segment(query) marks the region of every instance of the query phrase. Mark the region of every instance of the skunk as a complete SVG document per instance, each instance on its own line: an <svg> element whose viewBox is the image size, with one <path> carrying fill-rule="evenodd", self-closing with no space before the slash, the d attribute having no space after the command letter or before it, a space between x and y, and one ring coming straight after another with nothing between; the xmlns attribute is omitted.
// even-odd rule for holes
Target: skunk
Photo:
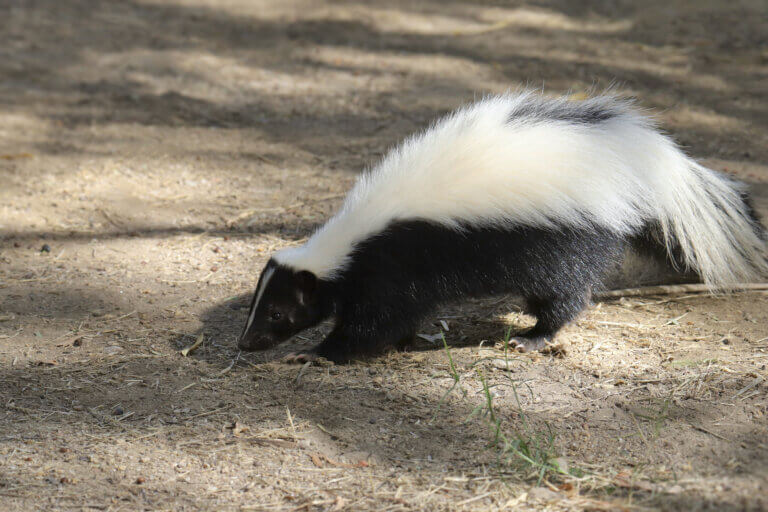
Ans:
<svg viewBox="0 0 768 512"><path fill-rule="evenodd" d="M265 350L328 318L335 318L335 328L310 353L291 356L295 363L320 356L339 363L408 343L420 324L438 305L470 297L510 294L522 296L538 321L530 331L513 340L520 350L540 350L589 303L591 293L620 260L625 249L639 242L655 244L670 261L695 272L714 291L768 275L764 231L749 203L743 184L694 162L629 101L603 95L580 101L548 98L526 91L487 98L453 113L396 147L376 166L360 175L339 211L301 246L282 249L273 255L261 274L238 345L243 350Z"/></svg>

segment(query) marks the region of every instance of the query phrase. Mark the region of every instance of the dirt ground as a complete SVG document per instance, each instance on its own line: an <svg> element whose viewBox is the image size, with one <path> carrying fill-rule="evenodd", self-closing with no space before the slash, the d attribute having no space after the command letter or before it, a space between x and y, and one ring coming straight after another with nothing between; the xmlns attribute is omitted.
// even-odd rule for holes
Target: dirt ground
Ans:
<svg viewBox="0 0 768 512"><path fill-rule="evenodd" d="M401 138L476 96L528 84L551 93L577 93L614 84L654 111L664 128L702 162L749 182L761 214L768 215L768 8L764 1L425 1L421 2L193 0L0 0L0 509L5 510L714 510L768 510L768 292L755 291L715 297L698 294L628 298L598 303L559 336L565 353L505 356L501 339L531 323L508 297L447 307L422 327L427 339L444 330L453 363L439 343L421 339L413 350L343 366L288 366L279 357L318 341L322 327L266 353L240 354L234 343L260 269L273 249L301 241L337 207L356 174ZM185 358L180 352L203 334L203 345ZM534 465L514 454L528 446Z"/></svg>

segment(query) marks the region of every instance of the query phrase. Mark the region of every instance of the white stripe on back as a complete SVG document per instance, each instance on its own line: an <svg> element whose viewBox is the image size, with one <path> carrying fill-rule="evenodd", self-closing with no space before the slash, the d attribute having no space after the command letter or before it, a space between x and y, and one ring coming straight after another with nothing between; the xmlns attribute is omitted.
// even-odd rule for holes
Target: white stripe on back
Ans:
<svg viewBox="0 0 768 512"><path fill-rule="evenodd" d="M283 249L272 256L277 263L299 270L308 270L322 279L334 279L351 263L354 247L399 220L428 220L456 230L463 223L473 225L592 228L596 225L624 235L635 233L649 223L659 223L663 243L680 245L687 267L695 269L711 287L751 281L768 272L764 256L765 244L757 235L741 196L741 186L691 160L667 137L655 130L651 121L629 103L606 96L575 102L564 99L549 99L525 92L488 98L449 115L424 132L407 139L370 171L361 175L339 211L302 246Z"/></svg>

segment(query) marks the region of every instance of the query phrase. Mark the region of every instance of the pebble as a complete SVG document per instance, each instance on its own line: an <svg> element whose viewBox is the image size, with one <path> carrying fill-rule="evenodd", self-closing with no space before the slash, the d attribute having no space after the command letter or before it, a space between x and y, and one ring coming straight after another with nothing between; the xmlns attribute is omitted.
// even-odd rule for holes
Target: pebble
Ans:
<svg viewBox="0 0 768 512"><path fill-rule="evenodd" d="M531 499L538 500L548 502L558 501L562 499L562 495L547 488L539 487L530 490L528 493L529 502Z"/></svg>

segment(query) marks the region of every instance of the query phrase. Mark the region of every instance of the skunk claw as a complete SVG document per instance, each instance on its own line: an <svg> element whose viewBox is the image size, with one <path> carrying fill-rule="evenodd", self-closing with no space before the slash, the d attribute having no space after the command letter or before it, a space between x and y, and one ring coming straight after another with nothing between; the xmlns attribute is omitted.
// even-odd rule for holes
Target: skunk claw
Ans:
<svg viewBox="0 0 768 512"><path fill-rule="evenodd" d="M291 364L303 364L314 361L318 358L317 354L312 353L300 352L292 352L285 356L282 360L284 363Z"/></svg>
<svg viewBox="0 0 768 512"><path fill-rule="evenodd" d="M519 352L528 352L539 351L546 348L550 341L547 337L542 336L540 337L529 338L523 337L515 337L510 339L510 346L514 347Z"/></svg>

